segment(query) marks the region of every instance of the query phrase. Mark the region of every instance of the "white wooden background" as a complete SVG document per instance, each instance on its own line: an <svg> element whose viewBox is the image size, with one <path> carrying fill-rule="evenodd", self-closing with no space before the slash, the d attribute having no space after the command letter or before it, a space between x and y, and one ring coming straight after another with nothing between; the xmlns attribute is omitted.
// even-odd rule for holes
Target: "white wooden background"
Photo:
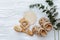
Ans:
<svg viewBox="0 0 60 40"><path fill-rule="evenodd" d="M45 5L46 5L45 0L0 0L0 40L54 40L54 31L52 29L51 33L50 31L46 37L40 37L35 35L33 36L32 37L27 35L23 33L18 33L13 30L13 26L16 24L19 24L18 20L22 17L24 12L32 9L29 9L29 6L30 4L41 3ZM58 17L56 18L59 18L60 16L59 17L60 13L59 10L60 12L60 0L54 0L55 5L57 5L57 10L59 13ZM37 9L32 10L36 13L38 17L40 17L40 13L42 13ZM58 34L56 30L56 40L58 40Z"/></svg>

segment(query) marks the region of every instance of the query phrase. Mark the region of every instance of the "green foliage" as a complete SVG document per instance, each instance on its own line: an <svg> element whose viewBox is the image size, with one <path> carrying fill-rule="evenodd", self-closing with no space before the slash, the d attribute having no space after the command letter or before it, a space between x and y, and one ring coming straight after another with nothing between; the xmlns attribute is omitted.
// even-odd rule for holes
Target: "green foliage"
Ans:
<svg viewBox="0 0 60 40"><path fill-rule="evenodd" d="M53 6L53 2L50 0L46 0L46 2L47 2L49 6Z"/></svg>
<svg viewBox="0 0 60 40"><path fill-rule="evenodd" d="M40 4L32 4L34 5L30 5L30 8L38 7L40 9L44 9L44 5Z"/></svg>
<svg viewBox="0 0 60 40"><path fill-rule="evenodd" d="M60 30L60 23L59 23L56 25L58 30Z"/></svg>
<svg viewBox="0 0 60 40"><path fill-rule="evenodd" d="M46 12L45 8L43 11L44 12Z"/></svg>
<svg viewBox="0 0 60 40"><path fill-rule="evenodd" d="M45 6L41 4L36 4L30 5L30 8L33 8L36 7L40 9L38 10L42 9L43 11L41 12L45 12L48 16L49 19L53 26L54 25L55 25L56 20L57 21L55 18L58 14L58 12L56 12L56 6L52 5L54 4L52 0L46 0L46 4L47 2L48 4L51 8L49 10L47 6L45 10ZM53 27L54 29L59 30L60 28L60 24L59 22L56 26L57 26L57 28ZM54 7L51 7L52 6Z"/></svg>
<svg viewBox="0 0 60 40"><path fill-rule="evenodd" d="M44 9L44 5L40 4L42 5L38 8L40 9Z"/></svg>
<svg viewBox="0 0 60 40"><path fill-rule="evenodd" d="M31 7L29 8L39 7L41 5L39 4L34 4L29 6Z"/></svg>

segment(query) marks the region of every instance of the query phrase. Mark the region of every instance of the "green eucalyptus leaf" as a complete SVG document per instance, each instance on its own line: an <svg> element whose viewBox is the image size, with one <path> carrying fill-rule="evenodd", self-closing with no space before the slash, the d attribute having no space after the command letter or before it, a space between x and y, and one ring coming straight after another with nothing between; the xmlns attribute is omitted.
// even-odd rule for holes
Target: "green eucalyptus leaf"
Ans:
<svg viewBox="0 0 60 40"><path fill-rule="evenodd" d="M60 23L59 23L55 26L60 27Z"/></svg>
<svg viewBox="0 0 60 40"><path fill-rule="evenodd" d="M55 27L52 27L56 30L59 30Z"/></svg>
<svg viewBox="0 0 60 40"><path fill-rule="evenodd" d="M36 4L33 6L38 7L40 6L40 4Z"/></svg>
<svg viewBox="0 0 60 40"><path fill-rule="evenodd" d="M56 25L58 30L60 30L60 23L59 23Z"/></svg>
<svg viewBox="0 0 60 40"><path fill-rule="evenodd" d="M58 12L57 12L52 16L56 17L58 14Z"/></svg>
<svg viewBox="0 0 60 40"><path fill-rule="evenodd" d="M55 8L51 8L50 11L54 9Z"/></svg>
<svg viewBox="0 0 60 40"><path fill-rule="evenodd" d="M39 9L44 9L45 6L41 4L41 8L40 6Z"/></svg>
<svg viewBox="0 0 60 40"><path fill-rule="evenodd" d="M38 8L40 5L41 4L37 4Z"/></svg>
<svg viewBox="0 0 60 40"><path fill-rule="evenodd" d="M34 5L31 5L28 7L33 8L34 8Z"/></svg>
<svg viewBox="0 0 60 40"><path fill-rule="evenodd" d="M51 1L47 4L49 4L49 6L53 6L53 2Z"/></svg>
<svg viewBox="0 0 60 40"><path fill-rule="evenodd" d="M56 21L53 17L51 20L50 18L50 22L53 24L51 25L54 25Z"/></svg>
<svg viewBox="0 0 60 40"><path fill-rule="evenodd" d="M56 8L55 10L54 8L53 13L56 12Z"/></svg>
<svg viewBox="0 0 60 40"><path fill-rule="evenodd" d="M53 2L50 0L46 0L46 2L47 2L49 6L53 6Z"/></svg>
<svg viewBox="0 0 60 40"><path fill-rule="evenodd" d="M47 14L51 12L49 11L48 9L46 12Z"/></svg>
<svg viewBox="0 0 60 40"><path fill-rule="evenodd" d="M50 0L46 0L46 2L50 2Z"/></svg>
<svg viewBox="0 0 60 40"><path fill-rule="evenodd" d="M46 12L46 10L43 10L43 12Z"/></svg>

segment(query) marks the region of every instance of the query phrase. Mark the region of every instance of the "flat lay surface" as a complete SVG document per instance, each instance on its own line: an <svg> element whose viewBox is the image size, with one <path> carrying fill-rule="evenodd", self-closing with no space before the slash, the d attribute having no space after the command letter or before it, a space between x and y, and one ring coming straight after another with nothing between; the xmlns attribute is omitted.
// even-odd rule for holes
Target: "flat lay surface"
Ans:
<svg viewBox="0 0 60 40"><path fill-rule="evenodd" d="M0 40L54 40L54 29L53 29L49 32L48 33L46 37L36 36L38 35L30 36L24 33L21 33L14 31L13 27L15 26L13 25L19 24L20 17L21 18L22 18L24 14L24 12L31 10L35 13L37 17L37 21L40 19L38 18L45 17L46 17L46 14L42 14L42 12L35 8L36 9L31 9L30 10L29 5L37 3L41 3L45 5L46 5L45 0L0 0ZM57 7L57 11L59 12L59 16L58 14L57 18L60 18L60 0L56 0L58 1L54 0L54 3ZM56 40L58 40L58 34L56 30ZM38 23L36 21L36 23L34 25ZM33 26L32 24L31 28Z"/></svg>

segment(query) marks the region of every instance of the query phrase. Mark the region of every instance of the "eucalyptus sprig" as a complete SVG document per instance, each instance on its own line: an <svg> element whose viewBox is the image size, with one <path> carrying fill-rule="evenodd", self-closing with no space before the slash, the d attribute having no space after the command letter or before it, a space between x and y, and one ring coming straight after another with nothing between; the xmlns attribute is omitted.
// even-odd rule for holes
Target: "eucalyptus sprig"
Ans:
<svg viewBox="0 0 60 40"><path fill-rule="evenodd" d="M51 7L49 10L48 7L46 7L43 4L33 4L33 5L30 5L30 8L33 8L36 7L39 8L39 10L42 9L43 11L42 12L45 12L48 15L48 17L51 23L52 23L52 25L55 25L56 22L57 21L55 17L58 15L58 12L56 12L56 6L54 6L53 0L46 0L45 2ZM59 30L60 29L60 23L58 23L56 24L57 28L54 27L56 30ZM45 9L45 8L47 8ZM53 7L52 6L53 6Z"/></svg>
<svg viewBox="0 0 60 40"><path fill-rule="evenodd" d="M41 4L34 4L29 6L31 7L29 8L33 8L36 7L40 9L44 9L45 6Z"/></svg>
<svg viewBox="0 0 60 40"><path fill-rule="evenodd" d="M51 25L54 25L56 21L55 17L59 14L56 12L56 8L52 7L51 9L50 7L50 11L48 8L43 10L43 12L47 12L45 13L47 14L49 19L51 20L49 21L53 24Z"/></svg>

